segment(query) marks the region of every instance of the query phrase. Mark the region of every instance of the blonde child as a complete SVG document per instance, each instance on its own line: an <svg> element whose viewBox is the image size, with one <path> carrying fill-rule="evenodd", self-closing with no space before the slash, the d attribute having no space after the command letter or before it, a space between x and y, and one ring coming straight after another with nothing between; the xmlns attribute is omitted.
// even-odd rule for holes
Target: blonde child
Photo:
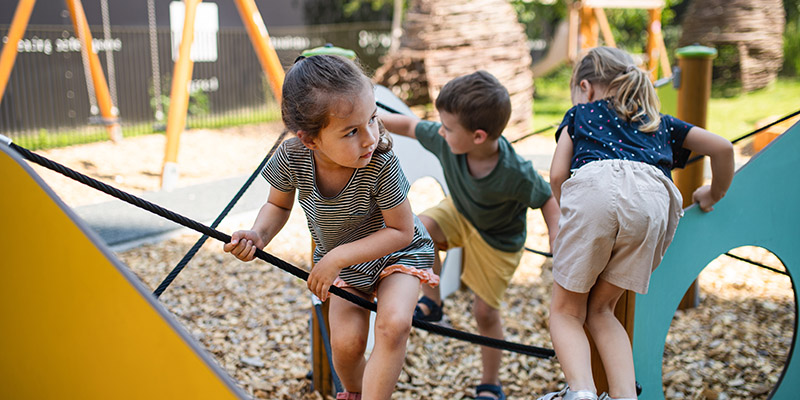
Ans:
<svg viewBox="0 0 800 400"><path fill-rule="evenodd" d="M659 102L648 73L636 67L628 54L615 48L599 47L591 50L575 65L570 85L573 107L566 114L557 134L557 144L550 172L552 190L561 207L560 229L554 244L553 277L554 281L550 315L550 331L555 351L567 381L567 387L561 391L545 395L539 399L598 400L591 370L589 343L583 327L588 329L596 345L608 378L609 392L600 397L610 399L636 399L635 378L631 347L626 331L614 315L615 306L626 289L643 294L647 292L651 272L660 262L674 235L682 210L682 197L671 180L670 169L684 166L691 151L710 156L713 177L710 186L704 186L693 192L693 199L703 211L709 211L725 194L731 182L734 170L732 145L726 139L667 115L658 114Z"/></svg>
<svg viewBox="0 0 800 400"><path fill-rule="evenodd" d="M364 356L369 328L369 311L340 298L332 296L329 312L334 367L346 391L337 395L336 399L390 399L401 370L420 283L436 285L439 279L431 270L434 259L433 243L421 222L412 212L406 196L410 187L391 148L391 143L376 116L377 110L371 83L355 63L339 56L318 55L298 60L287 73L283 87L282 118L287 128L297 135L282 144L266 166L263 175L270 183L268 200L259 213L251 230L237 231L223 249L244 261L253 260L256 248L264 248L287 222L297 191L299 203L306 215L309 229L316 246L313 257L315 263L308 280L308 288L323 301L327 300L329 287L333 284L369 300L378 297L374 348L368 360Z"/></svg>
<svg viewBox="0 0 800 400"><path fill-rule="evenodd" d="M472 310L480 335L501 339L504 335L500 308L504 294L523 254L526 237L526 216L528 208L539 208L549 229L551 244L556 232L559 210L546 181L538 174L531 163L518 156L511 145L502 135L510 117L511 105L508 92L498 80L484 70L452 79L443 87L435 102L442 123L432 122L395 114L381 117L389 131L416 139L439 159L451 195L436 206L419 215L440 251L450 246L464 248L462 281L475 293ZM506 399L499 377L502 358L502 351L484 346L481 350L482 360L482 378L476 389L476 400ZM415 316L420 319L436 322L442 318L442 301L438 288L424 287ZM441 263L437 254L434 270L439 274Z"/></svg>

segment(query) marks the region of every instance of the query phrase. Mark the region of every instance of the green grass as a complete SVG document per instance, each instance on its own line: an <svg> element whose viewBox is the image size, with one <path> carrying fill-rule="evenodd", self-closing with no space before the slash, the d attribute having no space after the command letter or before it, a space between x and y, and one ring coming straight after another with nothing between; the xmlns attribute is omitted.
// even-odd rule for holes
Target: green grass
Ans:
<svg viewBox="0 0 800 400"><path fill-rule="evenodd" d="M730 98L711 98L708 110L708 124L707 129L731 140L735 139L755 129L755 124L763 119L770 122L800 109L800 78L780 78L767 87L756 91Z"/></svg>
<svg viewBox="0 0 800 400"><path fill-rule="evenodd" d="M40 129L37 134L23 134L12 137L15 143L30 150L41 150L109 140L109 136L105 127L97 125L92 125L79 128L54 132L44 129ZM233 111L226 114L220 114L208 117L204 116L195 117L189 116L187 120L187 129L213 129L276 121L280 121L280 112L275 106L265 109L250 109ZM123 138L154 134L163 134L165 130L165 124L159 126L151 122L133 124L123 124L122 128Z"/></svg>
<svg viewBox="0 0 800 400"><path fill-rule="evenodd" d="M731 140L735 139L756 129L756 123L763 120L769 122L800 109L800 78L789 78L781 77L766 88L734 97L714 97L709 100L707 119L707 129ZM535 81L536 88L533 108L535 130L561 121L564 113L571 107L569 86L569 69L564 68ZM544 135L552 135L554 131L550 130Z"/></svg>

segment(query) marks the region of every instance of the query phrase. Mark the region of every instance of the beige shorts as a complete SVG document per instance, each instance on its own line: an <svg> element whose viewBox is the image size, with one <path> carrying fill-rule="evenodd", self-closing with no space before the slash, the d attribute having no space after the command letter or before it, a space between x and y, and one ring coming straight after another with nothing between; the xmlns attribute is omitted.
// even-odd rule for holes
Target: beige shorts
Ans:
<svg viewBox="0 0 800 400"><path fill-rule="evenodd" d="M592 162L580 168L562 186L559 231L554 244L553 275L556 282L569 291L585 293L591 289L599 278L619 287L643 294L647 292L651 273L658 266L673 238L679 219L683 215L681 194L671 180L657 168L646 163L618 160L603 160Z"/></svg>
<svg viewBox="0 0 800 400"><path fill-rule="evenodd" d="M524 248L516 252L507 252L496 249L487 243L473 225L457 210L450 197L447 197L437 205L420 214L431 218L437 223L445 236L449 247L453 248L458 247L463 247L462 272L461 281L492 308L499 309L505 292L523 254Z"/></svg>

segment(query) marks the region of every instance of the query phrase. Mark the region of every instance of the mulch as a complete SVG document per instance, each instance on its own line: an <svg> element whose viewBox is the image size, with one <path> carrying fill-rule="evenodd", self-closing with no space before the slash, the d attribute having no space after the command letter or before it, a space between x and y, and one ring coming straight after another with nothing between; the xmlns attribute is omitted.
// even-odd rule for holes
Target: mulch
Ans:
<svg viewBox="0 0 800 400"><path fill-rule="evenodd" d="M304 282L262 261L243 263L222 252L220 243L210 240L159 300L245 392L258 399L321 399L306 377L309 371L309 318L312 310L309 293ZM794 298L789 278L721 255L709 264L700 277L700 307L675 313L665 347L663 370L665 396L670 399L766 399L782 373L791 345L794 329ZM414 329L409 340L407 356L393 399L471 399L480 378L480 349L474 345ZM181 140L181 185L252 172L280 130L274 124L220 131L188 131ZM163 152L163 135L127 139L119 144L97 144L40 152L51 158L127 191L157 190ZM529 253L524 256L506 296L503 312L507 340L551 348L547 322L552 276L547 258ZM529 399L560 388L564 379L557 360L546 360L505 352L501 376L508 399ZM201 235L183 232L164 241L116 253L149 288L154 289ZM296 206L288 223L265 250L297 266L308 269L311 242L302 212ZM470 308L471 294L462 289L446 301L445 311L448 323L457 329L477 332ZM107 200L48 172L41 172L46 181L71 206ZM413 185L409 198L416 212L436 203L443 196L434 181L423 179ZM532 210L529 214L528 247L547 250L546 230L540 214ZM761 248L743 247L731 252L783 270L776 256ZM249 227L252 221L224 223L219 229L226 232Z"/></svg>

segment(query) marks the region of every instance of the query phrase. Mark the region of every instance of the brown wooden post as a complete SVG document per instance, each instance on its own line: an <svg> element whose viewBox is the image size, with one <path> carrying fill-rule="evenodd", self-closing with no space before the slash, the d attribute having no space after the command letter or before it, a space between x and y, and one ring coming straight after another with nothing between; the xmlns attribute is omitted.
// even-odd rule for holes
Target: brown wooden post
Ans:
<svg viewBox="0 0 800 400"><path fill-rule="evenodd" d="M312 341L311 345L312 367L312 381L314 390L318 392L325 398L331 395L335 396L333 380L333 373L328 362L328 357L323 340L320 333L320 329L324 327L330 339L330 326L328 317L329 305L329 300L321 304L323 320L319 321L314 305L312 304L311 315L311 333ZM313 259L313 255L315 248L315 244L312 239L311 246L312 259L311 264L312 270L314 264ZM320 300L316 296L312 294L312 303L316 302Z"/></svg>
<svg viewBox="0 0 800 400"><path fill-rule="evenodd" d="M635 299L636 293L632 291L625 291L618 302L615 311L615 315L625 329L632 344L633 338L634 317L635 305ZM591 356L591 363L593 376L596 388L598 393L608 392L608 386L607 377L601 359L588 329L584 329L590 340Z"/></svg>
<svg viewBox="0 0 800 400"><path fill-rule="evenodd" d="M705 127L707 122L707 109L711 90L712 62L718 51L709 47L694 45L678 49L676 53L680 70L677 111L676 118L700 127ZM673 178L682 195L684 208L692 204L692 193L704 183L704 159L688 165L683 169L676 170L673 174ZM680 310L696 307L699 300L698 295L699 289L695 280L691 285L678 307ZM697 155L693 153L690 157Z"/></svg>
<svg viewBox="0 0 800 400"><path fill-rule="evenodd" d="M331 395L335 395L335 389L333 383L333 373L328 362L327 354L320 331L323 326L330 336L330 327L328 318L329 302L325 301L322 306L323 321L318 319L315 309L312 306L312 345L312 380L314 390L320 393L325 398Z"/></svg>

